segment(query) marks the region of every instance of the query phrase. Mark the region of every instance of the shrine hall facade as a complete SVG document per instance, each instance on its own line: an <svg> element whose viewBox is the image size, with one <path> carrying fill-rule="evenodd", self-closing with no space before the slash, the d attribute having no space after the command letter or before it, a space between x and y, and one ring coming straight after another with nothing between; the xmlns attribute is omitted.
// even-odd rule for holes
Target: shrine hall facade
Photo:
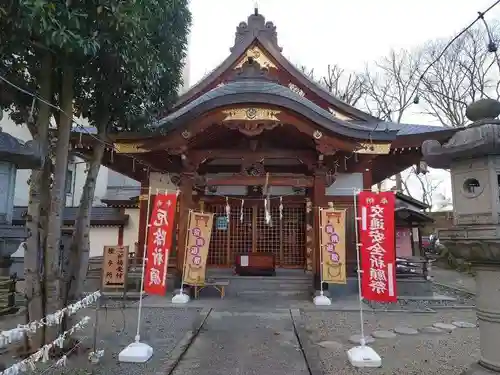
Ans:
<svg viewBox="0 0 500 375"><path fill-rule="evenodd" d="M454 130L422 125L405 125L382 121L337 99L307 77L281 54L275 26L256 11L246 21L239 24L229 57L208 75L183 95L165 117L155 124L156 131L146 136L117 134L113 137L114 147L106 150L103 165L141 182L138 252L144 248L147 220L148 192L180 190L175 238L170 265L181 271L184 258L188 211L194 209L214 212L215 216L208 258L208 267L232 267L237 255L258 252L273 253L278 267L303 269L317 275L319 271L319 251L317 241L317 208L333 203L334 207L348 209L347 250L348 269L353 269L356 262L353 207L353 189L366 189L421 161L421 143L427 139L447 140ZM73 143L74 151L84 154L89 152L90 138L75 136ZM264 196L270 194L271 224L265 221ZM229 222L222 220L228 203L230 208Z"/></svg>

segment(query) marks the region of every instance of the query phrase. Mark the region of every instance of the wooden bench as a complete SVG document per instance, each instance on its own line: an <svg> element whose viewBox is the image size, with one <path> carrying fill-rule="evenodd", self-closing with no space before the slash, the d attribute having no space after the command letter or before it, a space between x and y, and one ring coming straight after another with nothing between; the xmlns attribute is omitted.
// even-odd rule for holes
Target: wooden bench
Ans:
<svg viewBox="0 0 500 375"><path fill-rule="evenodd" d="M201 290L207 287L212 287L218 291L220 293L221 299L223 299L225 295L225 287L229 286L229 281L225 280L221 280L219 281L214 281L206 282L202 285L194 285L194 295L195 299L199 299L199 294Z"/></svg>

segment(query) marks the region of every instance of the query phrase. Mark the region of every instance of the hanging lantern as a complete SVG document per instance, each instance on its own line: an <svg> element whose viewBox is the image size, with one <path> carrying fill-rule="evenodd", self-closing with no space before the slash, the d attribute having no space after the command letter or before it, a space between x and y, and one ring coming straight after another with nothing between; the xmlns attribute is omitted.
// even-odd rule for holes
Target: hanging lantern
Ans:
<svg viewBox="0 0 500 375"><path fill-rule="evenodd" d="M226 198L226 208L225 206L226 214L227 221L229 224L230 213L230 209L229 200L227 196Z"/></svg>
<svg viewBox="0 0 500 375"><path fill-rule="evenodd" d="M283 217L283 201L281 196L280 198L279 213L280 217L280 221L282 221Z"/></svg>
<svg viewBox="0 0 500 375"><path fill-rule="evenodd" d="M244 200L243 198L241 202L240 215L240 222L243 223L244 217Z"/></svg>

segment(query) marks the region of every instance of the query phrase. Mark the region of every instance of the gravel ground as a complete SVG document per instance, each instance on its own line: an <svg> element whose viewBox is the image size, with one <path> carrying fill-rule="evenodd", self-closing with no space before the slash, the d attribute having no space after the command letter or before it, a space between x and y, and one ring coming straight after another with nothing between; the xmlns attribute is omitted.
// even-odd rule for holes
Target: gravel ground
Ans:
<svg viewBox="0 0 500 375"><path fill-rule="evenodd" d="M119 363L117 359L120 351L134 340L137 321L137 308L128 308L124 309L104 309L99 311L97 337L97 349L105 349L105 354L98 365L91 365L87 358L87 353L93 346L93 324L95 320L95 310L89 310L82 312L81 316L88 315L93 319L84 331L79 332L78 336L85 339L78 351L78 355L70 356L67 367L61 368L55 368L53 362L37 364L36 374L48 374L52 375L67 374L119 375L150 374L158 372L164 372L163 368L170 352L182 338L186 332L192 328L192 323L199 314L200 309L184 308L169 309L165 308L143 308L143 314L141 334L141 340L151 345L155 351L151 360L145 364L127 364ZM12 359L12 355L4 355L4 359L7 364L11 364L17 361ZM16 325L9 325L9 329ZM11 324L15 321L11 320Z"/></svg>
<svg viewBox="0 0 500 375"><path fill-rule="evenodd" d="M448 305L458 305L471 306L475 306L475 296L473 293L463 290L463 291L441 285L433 284L433 292L451 297L457 299L452 303L448 303Z"/></svg>
<svg viewBox="0 0 500 375"><path fill-rule="evenodd" d="M295 335L289 310L271 309L263 309L259 311L249 311L241 309L219 310L212 311L198 336L175 371L173 375L219 375L223 374L232 375L307 375L308 371Z"/></svg>
<svg viewBox="0 0 500 375"><path fill-rule="evenodd" d="M432 268L431 274L434 280L437 282L448 285L458 288L466 290L472 293L476 293L476 284L475 277L471 274L450 269L443 268L436 266Z"/></svg>
<svg viewBox="0 0 500 375"><path fill-rule="evenodd" d="M403 375L422 374L432 375L436 374L459 374L478 358L479 333L477 328L468 329L464 328L457 328L452 333L424 334L420 333L414 336L397 335L395 339L378 339L371 345L378 353L382 357L383 367L379 369L355 369L347 361L346 350L353 346L348 340L351 335L359 332L359 314L347 312L326 312L304 312L303 317L306 323L306 327L312 341L316 344L325 341L333 341L328 348L318 346L322 367L326 374L346 375L363 374L399 374ZM475 312L471 310L450 310L433 313L418 314L398 313L374 313L366 312L365 317L365 334L369 334L375 330L390 330L399 325L406 325L418 329L440 322L450 323L456 320L472 322L476 322Z"/></svg>

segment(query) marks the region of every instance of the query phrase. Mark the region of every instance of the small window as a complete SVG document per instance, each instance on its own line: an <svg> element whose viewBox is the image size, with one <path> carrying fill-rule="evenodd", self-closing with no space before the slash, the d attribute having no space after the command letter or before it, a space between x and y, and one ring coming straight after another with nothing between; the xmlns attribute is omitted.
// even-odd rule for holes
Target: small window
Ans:
<svg viewBox="0 0 500 375"><path fill-rule="evenodd" d="M478 179L474 178L467 178L464 182L462 187L462 191L465 196L469 198L473 198L479 196L482 192L484 188L480 183Z"/></svg>

